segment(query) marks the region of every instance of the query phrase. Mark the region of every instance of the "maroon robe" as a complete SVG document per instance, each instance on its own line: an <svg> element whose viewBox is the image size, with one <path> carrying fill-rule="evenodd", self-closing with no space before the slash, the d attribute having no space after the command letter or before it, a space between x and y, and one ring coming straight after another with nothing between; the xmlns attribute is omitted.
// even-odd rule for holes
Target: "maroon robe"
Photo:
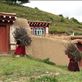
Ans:
<svg viewBox="0 0 82 82"><path fill-rule="evenodd" d="M24 56L26 54L25 50L25 46L19 45L16 47L15 54L17 55Z"/></svg>
<svg viewBox="0 0 82 82"><path fill-rule="evenodd" d="M80 71L78 64L77 60L76 62L75 59L71 58L69 58L70 60L68 66L68 70L71 71Z"/></svg>

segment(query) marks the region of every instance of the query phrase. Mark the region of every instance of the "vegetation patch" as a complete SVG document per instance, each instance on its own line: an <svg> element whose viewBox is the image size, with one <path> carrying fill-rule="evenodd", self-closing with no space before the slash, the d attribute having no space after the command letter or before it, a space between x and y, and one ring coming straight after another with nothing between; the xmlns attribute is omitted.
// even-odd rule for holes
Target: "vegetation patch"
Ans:
<svg viewBox="0 0 82 82"><path fill-rule="evenodd" d="M5 82L80 82L82 79L81 74L82 76L82 70L79 72L70 72L67 70L67 66L63 66L51 65L44 63L41 61L33 59L33 56L32 58L30 57L18 57L20 58L12 57L0 57L0 81Z"/></svg>
<svg viewBox="0 0 82 82"><path fill-rule="evenodd" d="M13 5L1 3L3 2L1 0L0 5L0 12L15 13L16 13L17 17L26 18L27 20L36 21L44 21L51 22L49 29L49 32L53 34L59 33L63 33L69 35L73 33L73 32L77 35L82 35L82 23L77 20L74 18L64 17L62 14L58 15L53 14L46 12L43 11L37 8L38 7L33 8L27 7L20 5Z"/></svg>

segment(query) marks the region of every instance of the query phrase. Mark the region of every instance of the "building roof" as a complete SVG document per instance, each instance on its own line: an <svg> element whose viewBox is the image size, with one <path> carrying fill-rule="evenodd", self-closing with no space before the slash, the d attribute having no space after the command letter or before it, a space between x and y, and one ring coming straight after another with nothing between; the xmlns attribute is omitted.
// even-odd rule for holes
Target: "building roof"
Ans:
<svg viewBox="0 0 82 82"><path fill-rule="evenodd" d="M50 23L51 22L39 21L28 21L30 27L49 27Z"/></svg>
<svg viewBox="0 0 82 82"><path fill-rule="evenodd" d="M16 13L10 13L0 12L0 24L4 24L5 23L9 24L13 24L16 19Z"/></svg>
<svg viewBox="0 0 82 82"><path fill-rule="evenodd" d="M82 39L82 36L71 36L71 40L78 39Z"/></svg>
<svg viewBox="0 0 82 82"><path fill-rule="evenodd" d="M75 43L75 44L79 42L80 43L82 44L82 39L74 39L76 40L72 40L71 43Z"/></svg>
<svg viewBox="0 0 82 82"><path fill-rule="evenodd" d="M0 12L0 15L9 15L16 16L16 13L12 13Z"/></svg>

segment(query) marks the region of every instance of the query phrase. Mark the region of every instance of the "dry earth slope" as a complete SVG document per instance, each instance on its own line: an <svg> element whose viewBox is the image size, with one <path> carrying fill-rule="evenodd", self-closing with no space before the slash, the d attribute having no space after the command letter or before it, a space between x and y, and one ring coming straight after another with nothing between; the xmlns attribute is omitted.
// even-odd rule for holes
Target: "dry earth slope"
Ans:
<svg viewBox="0 0 82 82"><path fill-rule="evenodd" d="M68 63L68 59L64 52L65 50L65 45L64 47L65 43L61 40L57 39L51 39L43 37L32 37L32 43L30 47L28 48L28 52L31 53L32 56L34 57L43 59L50 58L50 61L52 61L56 63L58 65L66 65Z"/></svg>

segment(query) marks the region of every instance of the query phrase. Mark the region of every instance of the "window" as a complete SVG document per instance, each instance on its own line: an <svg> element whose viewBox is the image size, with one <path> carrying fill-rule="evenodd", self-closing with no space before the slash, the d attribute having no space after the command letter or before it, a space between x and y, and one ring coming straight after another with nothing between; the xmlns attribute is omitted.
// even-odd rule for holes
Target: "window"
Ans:
<svg viewBox="0 0 82 82"><path fill-rule="evenodd" d="M42 35L45 33L45 29L42 27L35 27L37 28L33 28L33 32L31 32L35 35L41 36Z"/></svg>

